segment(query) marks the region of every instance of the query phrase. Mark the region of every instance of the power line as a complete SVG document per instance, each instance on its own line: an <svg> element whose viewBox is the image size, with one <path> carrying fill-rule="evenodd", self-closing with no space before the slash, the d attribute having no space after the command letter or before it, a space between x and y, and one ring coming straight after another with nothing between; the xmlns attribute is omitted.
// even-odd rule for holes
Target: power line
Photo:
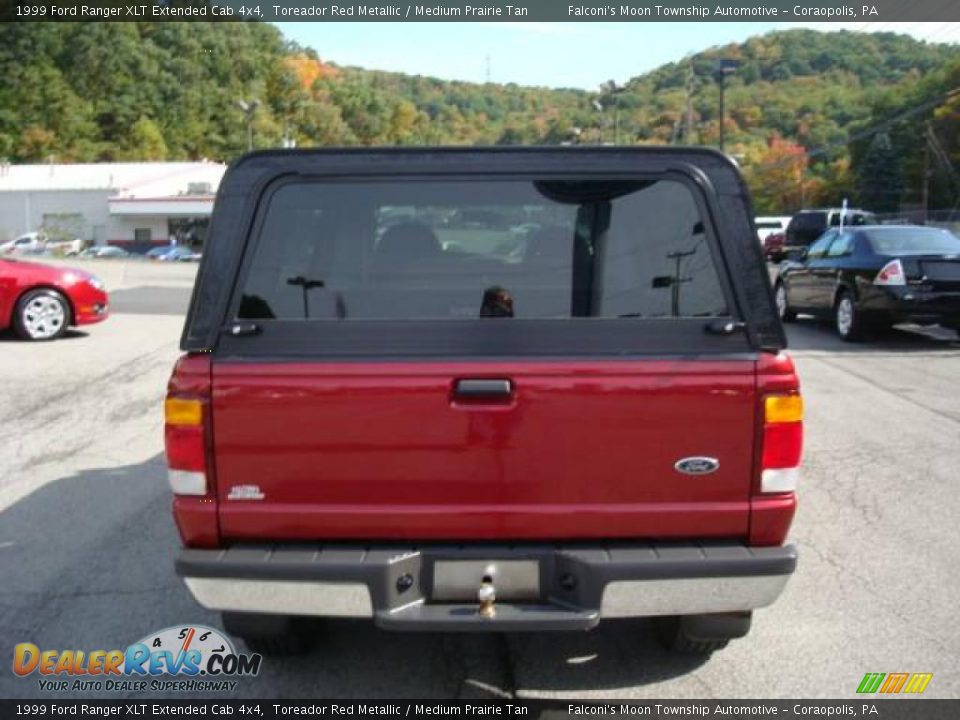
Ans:
<svg viewBox="0 0 960 720"><path fill-rule="evenodd" d="M960 94L960 87L956 87L934 99L924 102L880 123L848 137L845 141L830 144L814 150L806 152L809 157L820 155L838 147L844 147L858 140L871 136L923 111L930 109Z"/></svg>
<svg viewBox="0 0 960 720"><path fill-rule="evenodd" d="M900 113L877 124L849 136L844 140L832 143L813 149L804 151L805 156L812 158L827 154L833 150L847 146L859 140L869 137L906 119L945 102L960 94L960 87L956 87L934 98L912 107ZM772 169L795 162L797 157L788 157L766 167Z"/></svg>
<svg viewBox="0 0 960 720"><path fill-rule="evenodd" d="M898 123L950 100L960 95L960 87L955 87L935 97L911 107L870 127L848 136L845 140L832 143L813 149L804 151L804 155L809 158L825 155L838 148L845 147L859 140L864 139L889 128ZM796 162L802 156L787 157L768 165L763 165L764 169L774 169ZM778 190L782 188L795 185L792 181L785 178L782 182L775 184ZM929 137L925 135L925 140L929 143ZM958 196L958 206L960 206L960 196Z"/></svg>

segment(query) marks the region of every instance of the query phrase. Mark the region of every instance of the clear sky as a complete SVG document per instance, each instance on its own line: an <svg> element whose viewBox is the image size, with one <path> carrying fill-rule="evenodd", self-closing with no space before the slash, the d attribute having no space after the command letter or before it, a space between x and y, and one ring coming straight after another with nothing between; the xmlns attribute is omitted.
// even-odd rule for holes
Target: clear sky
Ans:
<svg viewBox="0 0 960 720"><path fill-rule="evenodd" d="M667 62L680 60L684 55L785 27L805 26L828 30L844 28L856 31L895 31L936 42L960 42L960 23L729 23L717 22L647 23L538 23L534 22L416 23L295 23L276 23L286 37L316 50L320 58L340 64L479 82L486 80L489 57L489 75L492 82L595 89L600 83L611 79L621 82Z"/></svg>

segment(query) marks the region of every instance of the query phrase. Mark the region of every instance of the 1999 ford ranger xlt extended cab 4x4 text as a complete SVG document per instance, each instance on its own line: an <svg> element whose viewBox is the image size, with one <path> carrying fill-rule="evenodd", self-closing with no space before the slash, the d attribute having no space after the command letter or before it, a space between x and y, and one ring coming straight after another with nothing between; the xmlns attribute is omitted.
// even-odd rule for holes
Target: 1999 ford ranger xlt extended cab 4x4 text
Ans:
<svg viewBox="0 0 960 720"><path fill-rule="evenodd" d="M724 155L694 148L567 148L310 150L253 153L231 166L221 185L166 404L165 438L174 514L184 545L176 569L200 605L223 612L224 626L255 650L283 652L303 646L299 623L311 616L363 616L385 629L464 631L585 630L610 617L653 617L660 638L672 647L709 652L748 632L752 611L776 600L797 563L794 546L784 544L793 515L802 437L802 402L752 224L752 209L738 170Z"/></svg>

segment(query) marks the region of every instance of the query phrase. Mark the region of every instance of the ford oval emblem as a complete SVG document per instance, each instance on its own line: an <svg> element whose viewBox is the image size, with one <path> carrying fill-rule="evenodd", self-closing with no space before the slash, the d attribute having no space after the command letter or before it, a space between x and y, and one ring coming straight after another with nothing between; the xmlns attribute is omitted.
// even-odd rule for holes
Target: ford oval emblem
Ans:
<svg viewBox="0 0 960 720"><path fill-rule="evenodd" d="M675 463L675 469L679 472L690 475L703 475L715 472L719 467L719 461L715 458L699 456L684 458Z"/></svg>

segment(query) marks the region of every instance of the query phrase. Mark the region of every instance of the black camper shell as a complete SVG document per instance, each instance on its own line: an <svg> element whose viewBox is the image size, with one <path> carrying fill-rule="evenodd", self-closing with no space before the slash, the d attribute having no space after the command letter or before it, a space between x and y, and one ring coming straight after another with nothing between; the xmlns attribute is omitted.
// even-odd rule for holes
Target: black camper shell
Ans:
<svg viewBox="0 0 960 720"><path fill-rule="evenodd" d="M220 185L180 347L186 352L214 352L228 356L403 357L444 356L523 356L735 354L778 351L786 345L755 230L751 202L737 165L724 154L705 148L656 147L447 147L439 148L369 148L263 151L244 155L229 168ZM670 179L685 183L695 196L705 225L703 229L728 300L729 318L672 318L668 321L645 318L551 320L527 319L501 323L474 320L328 323L300 323L281 320L239 322L236 311L238 287L270 194L287 182L395 182L478 178L621 182Z"/></svg>

